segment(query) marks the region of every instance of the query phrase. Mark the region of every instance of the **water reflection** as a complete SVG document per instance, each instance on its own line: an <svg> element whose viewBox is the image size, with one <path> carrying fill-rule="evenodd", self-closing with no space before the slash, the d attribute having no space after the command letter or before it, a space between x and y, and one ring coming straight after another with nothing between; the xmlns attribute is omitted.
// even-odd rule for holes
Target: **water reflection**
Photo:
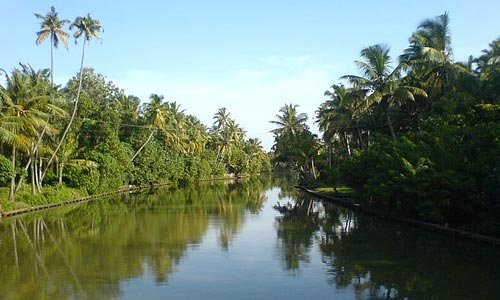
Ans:
<svg viewBox="0 0 500 300"><path fill-rule="evenodd" d="M297 191L290 180L263 178L259 180L232 184L219 183L195 185L115 198L2 221L0 225L0 299L163 299L167 297L190 299L202 297L206 299L302 299L335 297L342 299L499 299L500 263L497 250L442 237L397 224L387 223L328 204L324 204Z"/></svg>
<svg viewBox="0 0 500 300"><path fill-rule="evenodd" d="M310 260L310 256L314 254L314 244L318 247L322 262L326 268L327 282L339 289L352 289L356 299L500 299L500 293L497 286L500 281L498 250L451 239L398 224L387 223L364 215L355 215L350 211L330 204L317 202L305 195L299 195L279 203L274 208L282 214L276 219L277 233L280 242L278 247L282 255L285 269L297 271Z"/></svg>
<svg viewBox="0 0 500 300"><path fill-rule="evenodd" d="M1 261L0 284L0 299L114 299L122 296L119 282L143 276L147 273L154 274L156 285L169 284L169 278L188 251L199 246L210 226L214 227L220 248L227 251L245 223L246 212L258 213L266 200L263 190L270 184L269 178L232 185L221 183L207 184L147 193L137 196L124 196L106 200L3 221L0 225L0 253Z"/></svg>

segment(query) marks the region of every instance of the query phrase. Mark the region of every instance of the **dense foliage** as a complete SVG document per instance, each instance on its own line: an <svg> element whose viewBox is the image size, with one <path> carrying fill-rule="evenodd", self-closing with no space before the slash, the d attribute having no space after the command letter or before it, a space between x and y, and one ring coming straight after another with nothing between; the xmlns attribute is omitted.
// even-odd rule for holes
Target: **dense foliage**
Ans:
<svg viewBox="0 0 500 300"><path fill-rule="evenodd" d="M341 181L355 188L367 202L388 211L443 224L448 224L500 236L500 39L494 40L480 56L463 63L453 61L448 13L435 18L424 21L410 37L410 45L399 58L397 65L393 66L388 45L374 45L361 50L361 60L356 61L361 75L342 75L343 84L335 84L324 94L328 98L317 110L316 121L322 134L320 153L309 151L308 159L316 159L320 178L333 185ZM281 164L284 157L293 164L300 160L305 164L303 144L283 143L289 134L283 131L289 126L281 123L282 114L275 123L279 126L275 132L274 164ZM308 129L304 123L300 123L303 132Z"/></svg>
<svg viewBox="0 0 500 300"><path fill-rule="evenodd" d="M94 39L100 39L101 27L100 22L89 15L76 18L69 28L74 30L74 40L83 39L80 71L63 86L53 86L54 65L53 52L60 42L68 46L66 38L71 35L63 29L69 21L59 19L54 7L45 15L35 14L41 21L41 29L37 34L36 44L40 44L50 37L51 49L51 68L37 71L27 64L22 64L10 72L0 69L5 77L5 83L0 85L0 185L9 186L9 199L13 201L26 182L30 182L32 195L41 194L50 185L67 186L91 193L113 189L129 184L150 184L168 182L188 181L226 176L241 176L255 174L270 169L269 158L257 139L247 138L246 133L229 115L223 107L214 116L215 123L210 127L205 126L195 117L184 112L176 102L166 101L162 95L152 94L149 100L142 102L139 98L127 94L104 76L84 66L85 46ZM5 201L4 206L13 206Z"/></svg>

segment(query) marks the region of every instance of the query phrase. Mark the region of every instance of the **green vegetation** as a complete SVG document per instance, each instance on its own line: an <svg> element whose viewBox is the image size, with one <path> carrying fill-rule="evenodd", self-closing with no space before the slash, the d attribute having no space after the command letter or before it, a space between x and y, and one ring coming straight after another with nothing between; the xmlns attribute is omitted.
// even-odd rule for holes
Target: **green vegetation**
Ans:
<svg viewBox="0 0 500 300"><path fill-rule="evenodd" d="M244 130L229 115L222 107L214 116L215 122L211 127L205 126L195 117L184 112L176 102L165 101L163 96L152 94L148 102L141 103L139 98L127 94L104 76L84 65L86 45L93 39L100 39L102 28L100 22L89 15L77 18L69 27L75 39L83 38L80 71L63 86L55 86L53 82L54 64L54 49L62 42L67 48L69 33L64 30L69 21L60 19L53 6L46 15L34 14L41 22L40 31L36 33L36 45L50 38L51 51L51 69L35 70L28 64L23 64L9 72L1 69L5 78L5 83L0 82L0 190L6 195L2 199L0 210L9 209L61 200L79 195L91 194L114 189L129 184L135 185L198 180L218 177L254 175L270 168L269 158L257 139L247 138ZM25 183L30 182L29 193Z"/></svg>
<svg viewBox="0 0 500 300"><path fill-rule="evenodd" d="M317 184L320 180L326 186L335 187L341 183L353 188L366 203L389 212L493 235L500 237L500 39L494 40L480 56L463 63L453 61L448 14L424 21L410 37L410 45L398 59L392 59L387 45L373 45L361 50L361 60L355 62L361 74L341 76L344 84L334 84L325 94L328 98L317 110L316 121L322 134L321 139L311 134L304 121L308 117L295 111L296 105L285 105L277 116L273 159L274 165L295 169L306 184Z"/></svg>

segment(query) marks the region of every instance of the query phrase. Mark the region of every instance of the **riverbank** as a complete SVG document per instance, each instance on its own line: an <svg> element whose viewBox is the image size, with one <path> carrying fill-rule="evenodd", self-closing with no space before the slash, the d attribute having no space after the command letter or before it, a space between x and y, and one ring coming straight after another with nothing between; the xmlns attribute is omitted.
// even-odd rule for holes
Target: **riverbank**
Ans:
<svg viewBox="0 0 500 300"><path fill-rule="evenodd" d="M349 209L367 214L380 218L406 224L453 237L464 239L485 244L491 245L494 247L500 247L500 239L495 237L480 234L464 230L454 228L443 225L432 223L410 218L400 216L381 209L374 208L364 204L357 203L354 199L345 197L345 194L340 194L340 197L334 196L330 193L319 190L313 190L307 187L301 186L297 186L297 188L307 193L316 197L336 204Z"/></svg>
<svg viewBox="0 0 500 300"><path fill-rule="evenodd" d="M0 218L9 217L52 208L69 205L83 203L96 200L110 196L120 194L139 192L144 190L176 185L178 183L167 182L165 183L150 184L144 185L123 187L115 190L100 193L91 195L85 195L84 191L66 188L65 187L61 188L62 192L58 195L52 194L48 197L42 194L31 196L32 199L38 199L39 201L48 202L48 203L37 205L32 205L22 202L12 202L23 207L17 208L13 206L9 209L0 211ZM197 180L197 182L208 182L238 180L241 178L227 177L223 177L219 178ZM59 199L69 192L76 197L64 200Z"/></svg>

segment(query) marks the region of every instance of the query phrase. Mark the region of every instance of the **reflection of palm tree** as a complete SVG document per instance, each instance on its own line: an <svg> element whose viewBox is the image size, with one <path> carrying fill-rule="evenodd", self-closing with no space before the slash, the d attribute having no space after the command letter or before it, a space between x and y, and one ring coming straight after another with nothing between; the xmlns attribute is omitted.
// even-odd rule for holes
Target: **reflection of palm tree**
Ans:
<svg viewBox="0 0 500 300"><path fill-rule="evenodd" d="M280 248L286 269L294 271L300 269L300 262L309 262L309 252L313 242L313 238L318 229L318 213L311 210L314 204L312 198L308 197L303 194L299 194L299 196L293 199L294 204L289 206L287 205L280 206L274 208L282 212L283 216L277 219L277 234L278 238L281 242Z"/></svg>

